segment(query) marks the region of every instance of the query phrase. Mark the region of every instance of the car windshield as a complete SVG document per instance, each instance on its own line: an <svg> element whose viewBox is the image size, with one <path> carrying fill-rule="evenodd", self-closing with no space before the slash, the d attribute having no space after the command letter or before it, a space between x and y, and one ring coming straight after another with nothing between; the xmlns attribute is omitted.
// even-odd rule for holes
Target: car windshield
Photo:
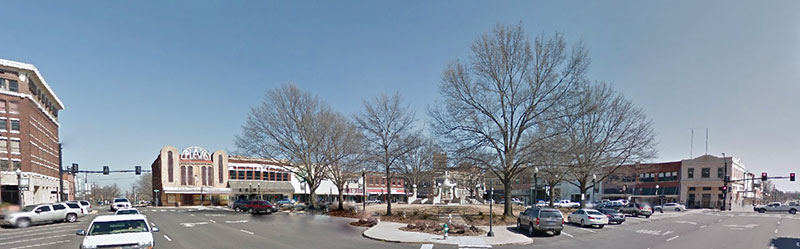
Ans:
<svg viewBox="0 0 800 249"><path fill-rule="evenodd" d="M134 214L139 214L137 210L131 209L128 209L124 210L120 210L116 212L117 215Z"/></svg>
<svg viewBox="0 0 800 249"><path fill-rule="evenodd" d="M29 212L34 210L37 206L35 205L27 205L29 206L25 206L22 210L24 212Z"/></svg>
<svg viewBox="0 0 800 249"><path fill-rule="evenodd" d="M539 216L542 218L560 218L562 217L561 212L553 210L545 210L541 211Z"/></svg>
<svg viewBox="0 0 800 249"><path fill-rule="evenodd" d="M127 233L149 232L147 225L145 220L139 220L122 220L118 221L98 222L93 223L89 231L89 236L96 235L118 234Z"/></svg>
<svg viewBox="0 0 800 249"><path fill-rule="evenodd" d="M122 202L130 202L126 199L115 199L114 201L115 203Z"/></svg>
<svg viewBox="0 0 800 249"><path fill-rule="evenodd" d="M587 211L586 210L587 214L592 215L603 215L603 214L597 211Z"/></svg>

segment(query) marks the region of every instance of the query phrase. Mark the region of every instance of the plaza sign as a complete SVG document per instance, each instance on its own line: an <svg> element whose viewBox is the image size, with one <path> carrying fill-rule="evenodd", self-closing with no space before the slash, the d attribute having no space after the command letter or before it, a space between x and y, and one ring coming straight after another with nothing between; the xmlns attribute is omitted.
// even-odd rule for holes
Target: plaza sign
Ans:
<svg viewBox="0 0 800 249"><path fill-rule="evenodd" d="M183 150L180 156L181 160L211 160L211 156L209 152L205 149L201 147L196 146L192 146Z"/></svg>

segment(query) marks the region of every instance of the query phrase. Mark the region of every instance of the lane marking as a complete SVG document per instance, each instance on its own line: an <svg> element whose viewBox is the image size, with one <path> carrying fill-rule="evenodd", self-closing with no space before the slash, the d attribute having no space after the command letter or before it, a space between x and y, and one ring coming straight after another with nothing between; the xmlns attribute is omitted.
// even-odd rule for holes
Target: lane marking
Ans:
<svg viewBox="0 0 800 249"><path fill-rule="evenodd" d="M30 231L20 232L20 233L16 233L2 234L5 235L16 235L16 236L1 238L0 239L1 240L9 239L17 237L24 237L37 235L46 234L56 233L60 232L69 231L73 231L73 229L61 229L63 230L59 230L43 232L30 233ZM27 234L25 235L17 235L21 233L24 234Z"/></svg>
<svg viewBox="0 0 800 249"><path fill-rule="evenodd" d="M778 233L778 229L776 228L774 231L775 235L776 234Z"/></svg>
<svg viewBox="0 0 800 249"><path fill-rule="evenodd" d="M667 242L675 239L679 237L680 236L675 236L673 237L672 237L666 240Z"/></svg>
<svg viewBox="0 0 800 249"><path fill-rule="evenodd" d="M571 238L574 238L574 236L568 233L564 232L561 233Z"/></svg>
<svg viewBox="0 0 800 249"><path fill-rule="evenodd" d="M673 233L673 231L667 231L662 234L660 235L665 236L669 234Z"/></svg>
<svg viewBox="0 0 800 249"><path fill-rule="evenodd" d="M211 221L211 222L216 224L217 222L214 220L208 220Z"/></svg>
<svg viewBox="0 0 800 249"><path fill-rule="evenodd" d="M61 240L63 241L59 241L44 243L31 245L19 247L9 248L12 249L19 249L35 247L50 245L62 243L70 242L70 240Z"/></svg>
<svg viewBox="0 0 800 249"><path fill-rule="evenodd" d="M171 241L173 240L166 235L163 235L163 236L167 241Z"/></svg>
<svg viewBox="0 0 800 249"><path fill-rule="evenodd" d="M239 220L235 221L226 221L226 223L246 223L249 221L247 220Z"/></svg>
<svg viewBox="0 0 800 249"><path fill-rule="evenodd" d="M189 215L194 217L196 215L193 214L191 214Z"/></svg>
<svg viewBox="0 0 800 249"><path fill-rule="evenodd" d="M698 228L702 229L706 227L707 227L707 225L703 225Z"/></svg>
<svg viewBox="0 0 800 249"><path fill-rule="evenodd" d="M5 244L12 244L16 243L27 242L31 241L47 239L60 237L71 236L73 235L69 234L66 234L64 235L58 235L45 237L29 239L15 241L7 242L2 243Z"/></svg>
<svg viewBox="0 0 800 249"><path fill-rule="evenodd" d="M585 228L580 228L578 229L583 230L591 233L595 233L596 232Z"/></svg>
<svg viewBox="0 0 800 249"><path fill-rule="evenodd" d="M697 223L696 222L686 221L677 221L674 223L685 224L697 225Z"/></svg>
<svg viewBox="0 0 800 249"><path fill-rule="evenodd" d="M252 235L255 233L246 230L240 229L241 232L247 233Z"/></svg>
<svg viewBox="0 0 800 249"><path fill-rule="evenodd" d="M433 246L435 245L431 244L424 244L422 245L421 245L420 249L433 249Z"/></svg>
<svg viewBox="0 0 800 249"><path fill-rule="evenodd" d="M209 223L207 222L197 222L195 223L180 223L181 226L188 227L193 227L197 225L204 225Z"/></svg>
<svg viewBox="0 0 800 249"><path fill-rule="evenodd" d="M156 226L154 222L153 224L151 221L151 226L155 227Z"/></svg>

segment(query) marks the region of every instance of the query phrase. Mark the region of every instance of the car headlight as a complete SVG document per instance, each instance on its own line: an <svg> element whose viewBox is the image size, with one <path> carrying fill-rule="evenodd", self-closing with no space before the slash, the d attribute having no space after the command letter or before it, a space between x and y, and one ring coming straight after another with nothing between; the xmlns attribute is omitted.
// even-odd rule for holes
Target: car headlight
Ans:
<svg viewBox="0 0 800 249"><path fill-rule="evenodd" d="M84 249L95 249L98 247L95 245L81 245L81 248Z"/></svg>
<svg viewBox="0 0 800 249"><path fill-rule="evenodd" d="M139 245L135 248L144 249L152 249L153 247L153 242L151 241L147 242L145 242L139 243Z"/></svg>

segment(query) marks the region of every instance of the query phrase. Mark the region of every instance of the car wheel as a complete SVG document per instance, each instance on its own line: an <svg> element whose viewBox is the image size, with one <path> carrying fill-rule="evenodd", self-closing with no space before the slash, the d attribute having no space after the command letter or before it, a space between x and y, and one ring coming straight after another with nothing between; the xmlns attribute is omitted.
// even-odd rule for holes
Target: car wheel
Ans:
<svg viewBox="0 0 800 249"><path fill-rule="evenodd" d="M788 211L790 212L788 213L792 214L796 214L797 210L793 209L792 209Z"/></svg>
<svg viewBox="0 0 800 249"><path fill-rule="evenodd" d="M553 235L556 236L560 235L561 233L561 231L553 231Z"/></svg>
<svg viewBox="0 0 800 249"><path fill-rule="evenodd" d="M650 215L645 216L648 220L650 217Z"/></svg>
<svg viewBox="0 0 800 249"><path fill-rule="evenodd" d="M680 212L682 210L679 208L675 208L676 213L677 212Z"/></svg>
<svg viewBox="0 0 800 249"><path fill-rule="evenodd" d="M585 227L585 221L582 219L581 218L580 225L581 227Z"/></svg>
<svg viewBox="0 0 800 249"><path fill-rule="evenodd" d="M30 220L26 218L22 218L18 220L17 221L15 225L18 228L24 228L29 226L30 224Z"/></svg>
<svg viewBox="0 0 800 249"><path fill-rule="evenodd" d="M598 225L598 226L601 230L604 226L605 225Z"/></svg>
<svg viewBox="0 0 800 249"><path fill-rule="evenodd" d="M521 222L518 218L516 226L517 230L521 230L522 229L521 226Z"/></svg>
<svg viewBox="0 0 800 249"><path fill-rule="evenodd" d="M529 224L528 232L529 236L533 236L534 235L534 231L533 224Z"/></svg>
<svg viewBox="0 0 800 249"><path fill-rule="evenodd" d="M759 209L758 212L761 213L765 213L765 210L763 209Z"/></svg>
<svg viewBox="0 0 800 249"><path fill-rule="evenodd" d="M253 208L249 208L248 211L250 214L255 214L255 212Z"/></svg>
<svg viewBox="0 0 800 249"><path fill-rule="evenodd" d="M241 212L242 211L240 207L236 207L234 208L235 212Z"/></svg>
<svg viewBox="0 0 800 249"><path fill-rule="evenodd" d="M65 219L66 221L71 223L77 221L77 215L75 214L67 214L66 218Z"/></svg>

